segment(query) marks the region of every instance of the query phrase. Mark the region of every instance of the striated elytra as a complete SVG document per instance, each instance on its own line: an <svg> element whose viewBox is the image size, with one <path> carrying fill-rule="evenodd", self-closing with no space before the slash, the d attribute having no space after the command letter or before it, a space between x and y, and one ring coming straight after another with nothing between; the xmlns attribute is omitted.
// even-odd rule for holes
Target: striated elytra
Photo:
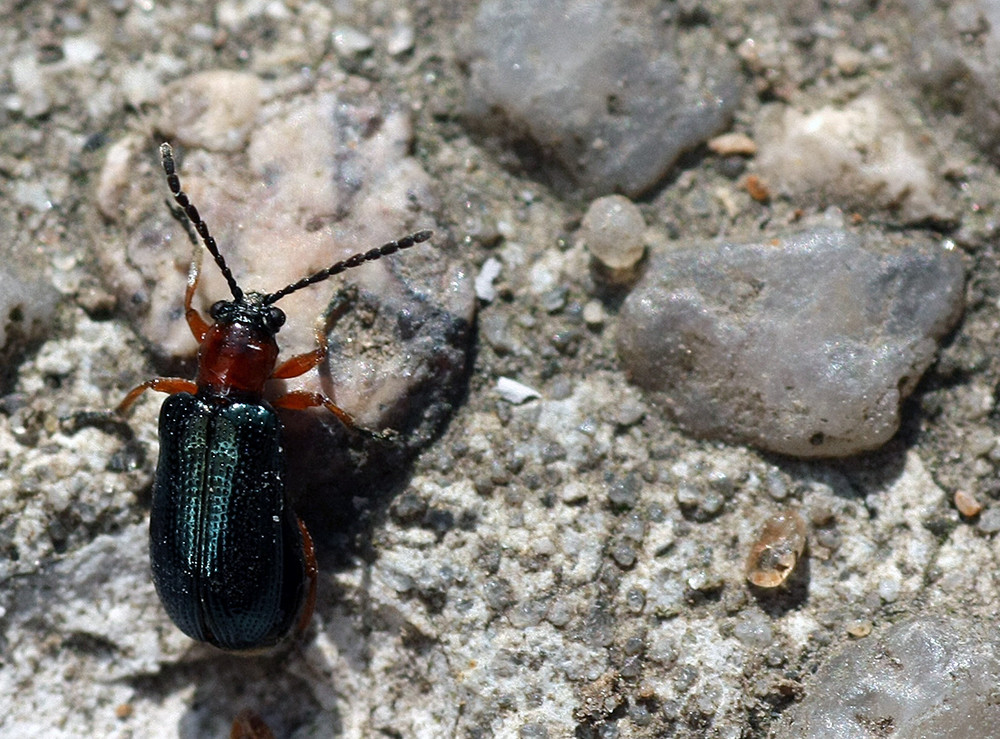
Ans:
<svg viewBox="0 0 1000 739"><path fill-rule="evenodd" d="M155 378L135 387L115 409L123 415L146 389L168 393L159 420L160 450L150 516L150 557L155 586L169 618L188 636L230 651L249 651L273 646L293 630L299 633L308 625L315 600L317 569L310 533L287 504L282 429L275 407L300 410L323 405L349 428L383 440L387 436L357 428L352 417L321 393L293 391L268 403L263 398L267 380L295 378L320 364L328 353L325 335L317 330L317 348L279 363L276 336L286 317L273 304L287 295L369 261L376 260L431 238L427 229L345 259L269 294L242 291L203 220L180 186L170 145L164 143L159 149L168 184L182 216L191 223L227 281L233 299L214 303L208 323L192 305L200 271L200 250L193 259L184 302L186 322L199 345L197 379Z"/></svg>
<svg viewBox="0 0 1000 739"><path fill-rule="evenodd" d="M159 420L160 453L150 520L150 556L155 585L164 606L174 623L189 636L233 651L271 646L289 632L305 597L307 565L300 526L284 500L284 455L281 443L281 427L275 410L265 403L224 403L180 392L164 401Z"/></svg>

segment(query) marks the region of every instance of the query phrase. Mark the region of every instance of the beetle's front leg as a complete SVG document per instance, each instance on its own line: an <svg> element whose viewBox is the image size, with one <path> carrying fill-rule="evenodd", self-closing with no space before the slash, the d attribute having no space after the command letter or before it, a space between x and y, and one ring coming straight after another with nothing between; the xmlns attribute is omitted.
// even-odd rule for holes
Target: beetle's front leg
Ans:
<svg viewBox="0 0 1000 739"><path fill-rule="evenodd" d="M192 394L197 394L197 384L193 381L181 378L154 378L143 383L131 390L115 409L114 413L120 416L127 414L134 402L147 390L153 390L170 394L174 394L184 392Z"/></svg>

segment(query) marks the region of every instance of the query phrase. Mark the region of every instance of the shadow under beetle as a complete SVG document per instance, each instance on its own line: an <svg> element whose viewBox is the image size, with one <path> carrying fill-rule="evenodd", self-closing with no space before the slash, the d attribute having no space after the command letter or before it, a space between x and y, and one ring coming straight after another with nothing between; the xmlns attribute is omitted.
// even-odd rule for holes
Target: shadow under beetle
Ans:
<svg viewBox="0 0 1000 739"><path fill-rule="evenodd" d="M350 257L272 293L242 292L202 218L181 188L170 145L164 142L159 149L170 192L224 275L234 299L216 302L210 309L211 324L192 305L200 270L200 252L193 258L184 301L186 322L199 345L197 379L154 378L134 388L115 410L123 415L146 389L168 393L159 417L160 452L153 491L150 522L150 557L155 587L170 618L188 636L234 652L276 645L295 626L299 633L308 625L315 601L317 567L310 534L286 502L282 428L274 407L299 410L323 405L349 428L359 430L350 415L321 393L293 391L269 403L262 397L267 380L298 377L321 363L328 352L324 333L317 330L317 349L277 363L279 349L275 338L286 317L274 304L285 296L344 271L426 241L433 233L427 229Z"/></svg>

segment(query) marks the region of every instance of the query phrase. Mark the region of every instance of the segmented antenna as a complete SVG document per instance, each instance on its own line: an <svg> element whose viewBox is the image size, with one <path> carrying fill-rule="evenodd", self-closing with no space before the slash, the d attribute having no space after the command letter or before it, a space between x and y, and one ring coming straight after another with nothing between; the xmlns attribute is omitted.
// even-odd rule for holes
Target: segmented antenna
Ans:
<svg viewBox="0 0 1000 739"><path fill-rule="evenodd" d="M211 235L207 226L201 218L198 211L181 188L180 181L175 169L172 148L168 143L162 143L160 147L161 160L169 188L175 200L196 230L224 276L235 301L242 301L244 296L243 292L218 249L217 243Z"/></svg>
<svg viewBox="0 0 1000 739"><path fill-rule="evenodd" d="M264 297L262 301L262 305L270 305L288 295L305 287L325 280L332 276L370 261L374 261L428 240L434 233L430 230L422 230L397 240L388 242L379 247L364 252L358 253L346 259L337 262L329 267L304 278Z"/></svg>

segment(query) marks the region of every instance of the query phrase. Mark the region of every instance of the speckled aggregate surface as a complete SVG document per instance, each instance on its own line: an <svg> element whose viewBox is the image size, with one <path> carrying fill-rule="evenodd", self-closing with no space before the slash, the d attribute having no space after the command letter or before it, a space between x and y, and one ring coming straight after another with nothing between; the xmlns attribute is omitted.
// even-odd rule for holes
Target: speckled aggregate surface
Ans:
<svg viewBox="0 0 1000 739"><path fill-rule="evenodd" d="M636 188L650 251L726 241L757 244L829 224L877 240L914 240L958 252L967 271L964 316L900 410L901 430L875 451L834 461L803 460L683 433L662 404L628 382L616 346L617 319L627 290L594 265L578 231L591 197L614 189L594 169L566 167L530 137L630 124L613 94L595 128L573 119L571 90L527 108L533 127L483 125L467 95L472 59L491 58L485 34L500 2L479 18L467 3L237 1L212 4L113 1L106 3L0 3L0 219L3 280L46 286L13 301L7 295L0 393L0 736L223 738L238 710L254 707L280 737L783 737L794 704L828 710L812 679L818 669L855 696L859 685L886 685L858 643L874 637L915 651L901 662L919 667L921 643L957 643L970 653L994 654L990 631L1000 609L1000 428L994 408L1000 375L997 164L998 6L993 2L702 2L599 4L627 42L631 23L650 21L668 37L662 48L717 67L689 69L690 90L715 73L734 77L732 130L755 142L697 147ZM315 266L329 240L331 259L424 226L436 229L435 242L324 289L289 313L289 334L306 342L330 299L348 309L325 325L333 354L313 381L344 394L373 422L400 425L403 438L384 447L349 438L325 418L286 416L295 501L317 537L321 570L316 616L306 636L264 656L236 657L187 640L166 618L149 578L146 523L157 448L155 397L140 401L126 426L78 414L113 407L129 388L155 374L192 374L180 304L192 246L167 209L156 146L167 135L176 139L181 175L251 286L274 289ZM790 506L805 520L808 543L795 571L780 589L753 588L745 581L747 559L765 521ZM903 726L922 710L953 736L988 736L996 724L951 723L930 683L906 705L883 699L865 731ZM570 63L573 51L535 43L533 63ZM915 619L932 621L934 633L923 641L892 630ZM956 491L971 494L985 508L967 519L952 505ZM292 140L302 130L325 130L324 139ZM691 117L674 133L690 146ZM831 143L819 160L813 129ZM199 300L219 299L210 277ZM587 57L588 70L621 61ZM539 65L549 90L559 74ZM249 234L281 243L241 244ZM711 120L696 141L720 133Z"/></svg>

